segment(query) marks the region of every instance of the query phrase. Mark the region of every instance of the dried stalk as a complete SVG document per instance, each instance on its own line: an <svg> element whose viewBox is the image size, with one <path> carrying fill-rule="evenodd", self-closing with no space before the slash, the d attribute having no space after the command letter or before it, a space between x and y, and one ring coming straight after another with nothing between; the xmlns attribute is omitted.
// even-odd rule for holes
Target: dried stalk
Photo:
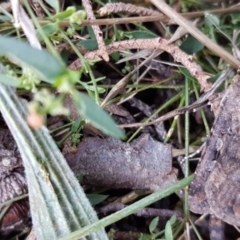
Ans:
<svg viewBox="0 0 240 240"><path fill-rule="evenodd" d="M148 22L157 21L161 21L165 23L173 23L173 21L168 17L164 15L150 15L152 16L140 17L118 18L113 18L89 20L85 20L82 22L82 26L103 25L123 24L132 23ZM236 12L240 10L240 6L236 4L236 5L226 8L211 9L203 11L190 12L179 14L182 16L188 19L190 19L204 16L206 12L214 14L224 14L234 12ZM11 11L11 4L9 3L5 3L5 2L0 4L0 7L9 12ZM69 21L65 20L63 20L59 23L61 27L68 27L69 25ZM41 18L40 23L44 25L50 23L52 22L48 20L42 20ZM9 26L12 25L8 23L5 25Z"/></svg>
<svg viewBox="0 0 240 240"><path fill-rule="evenodd" d="M155 16L164 15L157 11L150 9L133 5L134 4L116 3L108 3L103 7L98 10L98 12L101 16L108 15L112 13L118 13L135 14L141 16L152 16L157 15Z"/></svg>
<svg viewBox="0 0 240 240"><path fill-rule="evenodd" d="M93 30L98 44L99 50L99 56L101 56L105 61L109 61L109 58L103 38L103 34L98 25L92 25ZM83 0L82 2L87 14L89 20L94 20L96 19L94 14L93 13L93 12L91 4L89 0Z"/></svg>
<svg viewBox="0 0 240 240"><path fill-rule="evenodd" d="M210 90L212 84L208 82L209 75L204 74L200 66L196 64L191 56L180 50L178 46L174 44L168 44L168 40L161 38L154 38L152 39L135 39L122 41L113 43L107 46L106 51L110 54L117 51L129 49L161 49L171 54L176 62L181 62L198 81L204 91ZM86 54L85 58L89 60L100 59L99 56L100 53L98 49L97 51L93 51ZM81 61L78 59L68 67L75 70L81 68Z"/></svg>
<svg viewBox="0 0 240 240"><path fill-rule="evenodd" d="M222 72L222 73L216 81L216 82L211 89L200 97L197 101L192 104L188 106L182 107L169 112L162 116L150 122L143 123L139 123L127 124L119 125L119 127L123 128L138 127L142 127L151 125L156 123L165 121L178 115L186 113L186 112L195 111L204 105L212 95L217 88L216 86L220 86L217 84L220 82L222 83L227 77L231 75L232 71L232 69L230 68L226 70ZM213 101L214 101L219 98L215 96L212 100ZM236 78L237 76L233 77Z"/></svg>
<svg viewBox="0 0 240 240"><path fill-rule="evenodd" d="M184 28L193 36L199 41L202 43L213 52L218 56L225 60L228 63L234 68L237 69L240 65L240 61L239 61L235 58L223 48L216 43L214 42L210 39L192 24L193 23L187 20L178 13L162 0L150 0L157 8L178 24Z"/></svg>
<svg viewBox="0 0 240 240"><path fill-rule="evenodd" d="M163 218L170 217L174 215L175 214L177 218L183 219L183 215L182 211L176 210L161 209L151 208L145 208L136 212L135 215L141 217L154 217L159 216ZM106 215L120 210L125 208L126 206L126 205L116 202L114 202L107 205L98 209L97 212Z"/></svg>

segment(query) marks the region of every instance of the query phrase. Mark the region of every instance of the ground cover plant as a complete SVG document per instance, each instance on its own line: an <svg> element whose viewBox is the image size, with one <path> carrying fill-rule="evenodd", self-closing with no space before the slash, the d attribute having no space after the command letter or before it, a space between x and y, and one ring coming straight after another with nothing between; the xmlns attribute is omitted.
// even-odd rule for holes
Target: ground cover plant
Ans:
<svg viewBox="0 0 240 240"><path fill-rule="evenodd" d="M1 239L195 239L237 239L239 235L237 226L240 221L238 212L238 178L239 108L239 77L237 69L240 65L239 56L239 14L240 6L237 1L170 1L152 0L148 2L109 2L84 0L80 1L13 1L0 3L0 57L0 110L2 115L0 134L0 225ZM197 174L193 175L197 166Z"/></svg>

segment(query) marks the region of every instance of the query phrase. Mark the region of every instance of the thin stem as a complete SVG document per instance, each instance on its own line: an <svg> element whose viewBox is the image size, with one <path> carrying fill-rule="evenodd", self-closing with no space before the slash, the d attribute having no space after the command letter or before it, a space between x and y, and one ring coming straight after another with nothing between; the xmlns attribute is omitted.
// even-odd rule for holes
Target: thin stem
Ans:
<svg viewBox="0 0 240 240"><path fill-rule="evenodd" d="M173 103L180 98L183 92L182 91L180 92L164 104L151 116L144 121L144 123L151 121L153 118L154 120L154 117L164 109ZM132 135L128 140L128 142L131 142L137 134L141 131L142 127L139 127Z"/></svg>
<svg viewBox="0 0 240 240"><path fill-rule="evenodd" d="M209 135L210 131L210 130L205 114L203 110L201 109L200 111L201 115L204 125L206 131L206 135ZM196 98L199 99L199 95L196 84L193 80L192 84L193 82L193 86Z"/></svg>
<svg viewBox="0 0 240 240"><path fill-rule="evenodd" d="M186 177L189 176L189 161L187 157L188 157L189 153L189 112L186 112L185 115L185 175ZM189 236L189 211L188 202L189 188L187 187L185 188L184 201L184 213L186 221L186 225L185 229L186 229L187 236ZM185 79L185 106L189 106L189 80L186 76ZM189 237L186 238L189 239Z"/></svg>
<svg viewBox="0 0 240 240"><path fill-rule="evenodd" d="M167 143L172 135L173 132L176 125L178 121L179 115L178 115L176 116L175 116L170 128L167 134L165 140L164 138L164 143ZM182 97L179 105L179 108L183 106L185 99L186 98Z"/></svg>
<svg viewBox="0 0 240 240"><path fill-rule="evenodd" d="M190 183L193 179L193 175L192 175L187 178L185 178L178 182L168 187L163 190L160 190L144 198L125 208L102 219L97 222L87 226L79 230L72 233L65 237L58 239L61 240L76 240L89 234L92 232L96 231L105 227L128 216L145 207L165 197L186 186L190 184Z"/></svg>

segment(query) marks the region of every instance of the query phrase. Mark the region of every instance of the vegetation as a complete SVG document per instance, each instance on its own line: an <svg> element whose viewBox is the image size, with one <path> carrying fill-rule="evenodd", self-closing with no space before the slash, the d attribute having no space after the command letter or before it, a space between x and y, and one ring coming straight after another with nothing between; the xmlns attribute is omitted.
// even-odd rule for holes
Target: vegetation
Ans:
<svg viewBox="0 0 240 240"><path fill-rule="evenodd" d="M103 230L104 226L109 239L148 239L183 239L184 234L190 240L190 232L200 239L204 239L195 227L196 216L192 217L188 205L188 191L196 165L189 162L189 155L201 146L210 131L214 116L208 107L201 109L209 98L198 100L200 95L208 94L221 73L229 67L236 70L240 64L239 57L239 32L240 22L239 13L240 7L237 1L193 1L183 0L166 2L151 0L151 5L143 2L129 4L119 3L115 5L97 0L91 3L85 0L82 5L76 2L52 0L29 2L25 0L21 6L14 3L1 3L0 28L1 34L0 38L1 72L0 110L19 147L28 180L33 179L29 197L31 207L38 206L39 211L31 212L36 236L40 239L77 239L85 237L90 239L108 239ZM89 123L96 129L109 136L120 139L127 143L138 137L149 125L155 127L155 135L159 128L163 134L153 136L159 141L173 145L173 166L178 169L178 181L147 196L144 192L124 203L127 207L99 220L67 165L65 173L61 168L67 163L57 148L54 141L43 126L51 116L71 116L72 108L76 108L80 115L61 126L52 131L52 136L56 139L55 133L65 128L69 133L57 142L59 148L63 149L63 141L71 135L72 145L77 145L84 137L83 128ZM146 217L151 220L145 224L148 228L136 224L135 233L130 232L134 228L126 217L166 197L169 202L166 206L167 210L177 211L179 204L184 216L164 217L155 213ZM119 122L118 118L114 120L106 110L111 104L120 104L126 108L135 122ZM102 189L95 192L92 187L89 193L96 193L90 203L107 205L107 198L111 203L111 197L120 197L116 190ZM220 93L234 76L231 71L227 81L214 89ZM136 97L143 102L139 108L132 99ZM27 105L19 100L20 95L30 100ZM65 106L64 102L71 95L72 105ZM130 225L129 231L120 225L125 221ZM51 223L49 227L41 223L43 214L47 224ZM113 224L124 218L117 227ZM196 113L188 113L192 110L200 110ZM181 167L177 160L185 162ZM56 205L48 203L54 199ZM133 217L132 222L137 223L137 219ZM14 91L9 86L16 88L16 96ZM36 193L40 200L36 201ZM120 193L128 195L126 191Z"/></svg>

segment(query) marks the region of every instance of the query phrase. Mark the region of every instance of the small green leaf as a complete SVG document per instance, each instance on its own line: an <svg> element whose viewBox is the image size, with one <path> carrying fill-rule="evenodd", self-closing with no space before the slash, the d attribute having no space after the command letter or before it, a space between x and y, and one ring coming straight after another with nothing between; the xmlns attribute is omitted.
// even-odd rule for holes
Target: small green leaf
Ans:
<svg viewBox="0 0 240 240"><path fill-rule="evenodd" d="M190 73L186 68L182 67L178 67L179 71L187 78L193 80L191 81L196 81L196 80Z"/></svg>
<svg viewBox="0 0 240 240"><path fill-rule="evenodd" d="M159 221L159 217L155 217L151 222L149 226L149 231L152 235L157 226Z"/></svg>
<svg viewBox="0 0 240 240"><path fill-rule="evenodd" d="M166 224L165 229L165 239L168 240L173 240L173 236L172 229L170 221L169 220Z"/></svg>
<svg viewBox="0 0 240 240"><path fill-rule="evenodd" d="M120 57L120 56L119 52L115 52L111 54L110 55L115 62L119 61Z"/></svg>
<svg viewBox="0 0 240 240"><path fill-rule="evenodd" d="M181 47L180 45L180 49L189 54L192 54L197 52L203 49L204 47L204 45L196 39L190 35L191 36L188 36L186 40L182 42Z"/></svg>
<svg viewBox="0 0 240 240"><path fill-rule="evenodd" d="M113 119L102 109L90 98L87 96L78 92L74 92L73 94L73 98L75 102L77 108L82 116L87 119L96 127L104 133L113 137L124 139L124 135L122 131L116 125Z"/></svg>
<svg viewBox="0 0 240 240"><path fill-rule="evenodd" d="M155 238L151 238L153 237L148 234L143 234L142 232L141 235L138 239L139 240L155 240Z"/></svg>
<svg viewBox="0 0 240 240"><path fill-rule="evenodd" d="M235 25L239 23L240 21L240 15L237 11L236 13L231 13L230 15L232 20L231 23Z"/></svg>
<svg viewBox="0 0 240 240"><path fill-rule="evenodd" d="M87 194L87 196L89 200L92 205L93 206L94 206L102 202L109 197L107 196L109 195L97 194Z"/></svg>
<svg viewBox="0 0 240 240"><path fill-rule="evenodd" d="M71 23L81 25L82 22L86 17L87 16L85 11L81 10L80 10L76 12L69 17L70 24Z"/></svg>
<svg viewBox="0 0 240 240"><path fill-rule="evenodd" d="M96 40L96 37L94 32L92 26L87 26L88 34L89 32L90 39Z"/></svg>
<svg viewBox="0 0 240 240"><path fill-rule="evenodd" d="M57 13L58 13L60 9L59 4L60 1L58 0L45 0L45 2L46 2L53 8L54 8Z"/></svg>
<svg viewBox="0 0 240 240"><path fill-rule="evenodd" d="M13 77L5 75L6 74L0 74L0 82L4 83L5 84L10 86L17 87L20 85L20 81L17 79Z"/></svg>
<svg viewBox="0 0 240 240"><path fill-rule="evenodd" d="M220 21L218 16L213 14L211 14L207 12L205 14L205 24L210 27L214 26L218 26L220 25Z"/></svg>
<svg viewBox="0 0 240 240"><path fill-rule="evenodd" d="M59 25L56 23L51 23L44 25L42 28L43 32L44 30L45 35L49 36L55 34L59 29ZM43 40L40 34L38 33L40 32L37 32L37 36L40 41L44 41Z"/></svg>
<svg viewBox="0 0 240 240"><path fill-rule="evenodd" d="M59 20L63 20L69 17L76 12L76 8L74 7L69 7L64 11L60 12L56 14L51 17L53 19Z"/></svg>
<svg viewBox="0 0 240 240"><path fill-rule="evenodd" d="M90 39L88 40L84 40L76 44L78 46L80 46L88 50L94 50L98 49L98 45L96 40L94 39Z"/></svg>
<svg viewBox="0 0 240 240"><path fill-rule="evenodd" d="M45 50L39 50L32 47L27 43L13 38L6 37L0 36L0 55L4 55L17 62L21 65L26 65L30 68L34 68L39 77L45 81L51 83L53 83L56 79L58 77L66 74L68 71L66 67L63 63L59 61L48 52Z"/></svg>
<svg viewBox="0 0 240 240"><path fill-rule="evenodd" d="M219 77L222 73L223 72L220 72L215 75L209 78L208 81L209 81L214 84ZM216 91L218 93L223 91L225 87L225 83L224 82L216 89L215 93Z"/></svg>
<svg viewBox="0 0 240 240"><path fill-rule="evenodd" d="M176 215L175 214L170 218L169 222L171 223L172 226L176 221Z"/></svg>
<svg viewBox="0 0 240 240"><path fill-rule="evenodd" d="M73 132L77 132L79 129L82 123L83 119L81 118L77 118L79 119L75 120L71 127L71 131Z"/></svg>
<svg viewBox="0 0 240 240"><path fill-rule="evenodd" d="M97 50L98 48L98 44L96 39L95 36L93 38L86 40L81 41L76 44L78 46L80 46L88 50ZM109 39L105 40L104 39L105 45L108 45L113 41ZM92 32L91 30L90 32Z"/></svg>
<svg viewBox="0 0 240 240"><path fill-rule="evenodd" d="M157 35L151 32L147 31L132 31L130 32L124 32L124 35L127 37L137 39L141 39L154 38L158 37Z"/></svg>

